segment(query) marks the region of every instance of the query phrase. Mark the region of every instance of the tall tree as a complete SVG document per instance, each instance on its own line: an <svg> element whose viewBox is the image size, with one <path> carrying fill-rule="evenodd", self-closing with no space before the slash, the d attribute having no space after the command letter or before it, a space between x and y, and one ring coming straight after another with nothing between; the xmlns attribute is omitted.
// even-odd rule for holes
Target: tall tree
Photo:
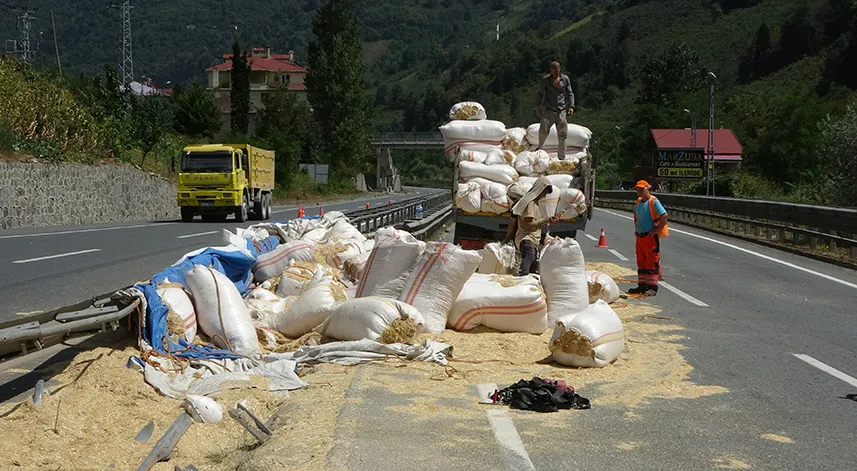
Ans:
<svg viewBox="0 0 857 471"><path fill-rule="evenodd" d="M643 66L639 77L642 83L639 99L640 104L656 104L668 106L673 105L678 94L692 92L700 88L704 83L706 70L697 52L684 43L678 43L659 55L651 59Z"/></svg>
<svg viewBox="0 0 857 471"><path fill-rule="evenodd" d="M846 112L843 116L836 118L828 117L821 122L819 126L822 136L822 141L819 150L819 158L828 174L829 196L829 204L845 206L857 206L857 188L854 184L857 179L857 161L854 157L857 153L857 102L848 107Z"/></svg>
<svg viewBox="0 0 857 471"><path fill-rule="evenodd" d="M173 106L175 117L175 129L178 133L194 136L202 136L213 137L221 128L220 114L212 93L200 86L195 80L190 86L176 89L173 99Z"/></svg>
<svg viewBox="0 0 857 471"><path fill-rule="evenodd" d="M316 131L322 137L318 147L322 160L331 164L335 178L342 180L352 177L354 173L368 168L371 163L370 136L371 101L365 91L363 80L364 75L363 52L360 24L355 13L359 0L324 0L317 11L313 26L314 40L309 47L309 72L306 80Z"/></svg>
<svg viewBox="0 0 857 471"><path fill-rule="evenodd" d="M298 171L302 156L311 152L312 146L312 113L307 103L298 100L294 92L290 92L287 85L281 83L273 92L266 94L263 98L264 108L260 110L258 134L269 141L277 155L276 164L276 173L277 185L289 187Z"/></svg>
<svg viewBox="0 0 857 471"><path fill-rule="evenodd" d="M236 38L233 44L231 81L231 128L233 133L247 134L249 126L250 98L250 71L247 54L246 50L242 49L238 38Z"/></svg>
<svg viewBox="0 0 857 471"><path fill-rule="evenodd" d="M754 41L748 49L742 61L739 72L739 79L745 83L755 79L763 77L771 72L770 65L772 51L771 32L767 25L764 22L757 31Z"/></svg>
<svg viewBox="0 0 857 471"><path fill-rule="evenodd" d="M159 96L142 96L133 98L131 112L135 139L138 145L143 152L140 165L142 167L148 154L166 137L173 125L173 115L171 106L167 99Z"/></svg>

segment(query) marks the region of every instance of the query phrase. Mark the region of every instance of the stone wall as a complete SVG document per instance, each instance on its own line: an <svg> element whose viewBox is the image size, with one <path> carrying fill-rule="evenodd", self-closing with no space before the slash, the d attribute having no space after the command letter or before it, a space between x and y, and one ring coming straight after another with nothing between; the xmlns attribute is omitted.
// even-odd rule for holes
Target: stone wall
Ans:
<svg viewBox="0 0 857 471"><path fill-rule="evenodd" d="M113 164L102 165L20 163L0 163L0 229L10 229L28 227L63 226L131 221L148 221L180 218L180 213L176 203L176 183L129 166Z"/></svg>

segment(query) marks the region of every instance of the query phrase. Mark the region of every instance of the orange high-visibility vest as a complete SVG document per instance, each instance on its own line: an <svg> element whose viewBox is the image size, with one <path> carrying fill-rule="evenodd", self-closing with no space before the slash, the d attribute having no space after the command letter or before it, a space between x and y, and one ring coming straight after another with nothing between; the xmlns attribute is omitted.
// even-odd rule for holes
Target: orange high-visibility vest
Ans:
<svg viewBox="0 0 857 471"><path fill-rule="evenodd" d="M669 231L668 224L666 224L662 227L658 227L658 222L659 216L655 208L655 204L656 198L652 195L650 195L648 202L651 217L657 231L658 238L665 238L669 236ZM636 225L637 220L636 211L636 206L641 203L641 197L636 200L634 215L634 220Z"/></svg>

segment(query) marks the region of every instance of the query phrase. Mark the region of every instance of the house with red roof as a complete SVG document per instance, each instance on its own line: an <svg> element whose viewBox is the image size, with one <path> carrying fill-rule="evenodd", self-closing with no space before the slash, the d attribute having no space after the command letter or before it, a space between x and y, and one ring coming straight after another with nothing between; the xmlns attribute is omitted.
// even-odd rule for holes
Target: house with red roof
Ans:
<svg viewBox="0 0 857 471"><path fill-rule="evenodd" d="M743 148L733 131L729 129L713 129L714 138L713 157L714 164L739 164L742 160ZM652 129L647 151L674 149L688 149L694 147L694 131L687 129ZM695 129L695 148L705 148L707 161L712 159L708 152L709 134L708 129Z"/></svg>
<svg viewBox="0 0 857 471"><path fill-rule="evenodd" d="M286 54L280 54L272 53L270 48L253 48L248 57L248 64L250 68L250 97L251 131L255 126L255 116L258 111L264 108L263 96L281 85L288 87L288 90L296 94L299 100L305 100L307 92L305 81L308 69L295 63L293 50ZM228 128L230 121L231 105L230 94L232 79L232 53L223 54L223 62L206 69L208 77L208 88L213 91L221 113L221 117L224 128Z"/></svg>

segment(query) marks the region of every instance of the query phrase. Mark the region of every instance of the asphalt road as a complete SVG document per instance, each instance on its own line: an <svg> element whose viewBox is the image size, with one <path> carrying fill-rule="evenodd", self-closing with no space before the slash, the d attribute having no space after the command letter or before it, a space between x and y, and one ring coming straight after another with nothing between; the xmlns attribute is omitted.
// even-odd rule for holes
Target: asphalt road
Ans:
<svg viewBox="0 0 857 471"><path fill-rule="evenodd" d="M233 230L237 227L248 227L258 221L238 224L230 220L220 223L205 223L197 217L193 223L183 223L179 220L130 222L121 224L39 228L8 231L0 231L0 322L78 302L144 280L179 260L185 254L201 247L222 245L222 229ZM420 192L432 192L436 190L410 188L410 193L378 196L323 204L326 211L351 211L364 208L367 200L373 207L413 197ZM298 207L276 207L273 212L272 221L285 221L296 217ZM307 216L318 215L320 207L313 204L304 206Z"/></svg>
<svg viewBox="0 0 857 471"><path fill-rule="evenodd" d="M399 394L371 384L373 375L385 375L384 384L426 380L403 373L389 373L390 368L368 366L354 381L338 424L337 444L330 456L332 464L345 464L348 469L404 469L418 462L423 470L511 469L516 470L571 470L810 469L855 470L857 434L857 403L843 398L857 389L857 272L672 223L671 236L662 243L665 281L673 290L662 287L657 297L645 300L660 307L671 324L681 325L682 355L694 369L690 378L695 384L725 387L729 392L693 399L657 399L636 408L600 404L597 391L579 391L593 400L593 410L553 414L506 412L502 418L464 413L478 408L478 396L442 397L432 406L463 411L459 420L429 413L417 421L401 419L401 410L433 392L429 388L413 394ZM616 263L635 269L633 228L629 213L597 211L585 234L577 234L587 261ZM606 230L609 250L594 247L601 228Z"/></svg>

